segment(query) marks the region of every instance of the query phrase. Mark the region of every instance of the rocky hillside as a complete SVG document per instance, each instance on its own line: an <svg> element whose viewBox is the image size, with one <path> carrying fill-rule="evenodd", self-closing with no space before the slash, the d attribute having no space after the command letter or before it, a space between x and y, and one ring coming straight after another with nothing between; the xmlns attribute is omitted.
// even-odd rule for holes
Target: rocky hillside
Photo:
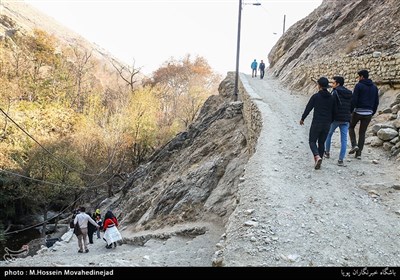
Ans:
<svg viewBox="0 0 400 280"><path fill-rule="evenodd" d="M354 0L350 1L338 0L324 0L322 4L307 17L293 25L280 39L269 54L270 71L293 89L307 88L310 92L314 88L310 78L325 75L341 74L345 76L350 85L354 85L357 71L361 68L369 69L374 80L381 84L399 85L400 63L400 2L395 0Z"/></svg>
<svg viewBox="0 0 400 280"><path fill-rule="evenodd" d="M155 229L186 222L205 221L216 222L221 225L225 223L237 204L236 197L238 181L243 171L243 167L251 154L248 143L246 128L242 114L243 102L231 102L231 93L234 87L232 74L221 83L219 95L212 96L206 101L198 118L186 131L180 133L150 158L149 162L139 167L129 178L123 187L121 196L111 206L115 211L124 224L128 224L132 231Z"/></svg>
<svg viewBox="0 0 400 280"><path fill-rule="evenodd" d="M400 2L396 0L354 0L350 1L338 0L324 0L322 4L307 17L293 25L280 39L269 54L270 73L280 79L286 86L295 91L300 92L314 93L316 89L315 80L322 75L330 78L335 75L340 75L345 77L347 87L352 89L357 81L357 72L362 69L369 69L371 79L377 84L380 90L380 97L379 114L373 121L369 133L370 137L367 142L374 146L382 146L392 156L398 156L400 152L400 146L398 134L400 124Z"/></svg>

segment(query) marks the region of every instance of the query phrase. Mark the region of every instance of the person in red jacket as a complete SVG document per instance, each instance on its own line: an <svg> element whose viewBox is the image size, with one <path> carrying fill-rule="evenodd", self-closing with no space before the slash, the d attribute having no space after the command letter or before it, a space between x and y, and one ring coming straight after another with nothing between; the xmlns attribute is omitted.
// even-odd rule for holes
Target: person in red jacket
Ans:
<svg viewBox="0 0 400 280"><path fill-rule="evenodd" d="M117 245L117 241L122 240L122 237L120 233L117 228L119 224L118 223L117 219L113 214L111 211L107 211L104 218L103 229L105 232L104 237L107 243L106 248L108 249L112 248L112 245L114 245L114 249Z"/></svg>

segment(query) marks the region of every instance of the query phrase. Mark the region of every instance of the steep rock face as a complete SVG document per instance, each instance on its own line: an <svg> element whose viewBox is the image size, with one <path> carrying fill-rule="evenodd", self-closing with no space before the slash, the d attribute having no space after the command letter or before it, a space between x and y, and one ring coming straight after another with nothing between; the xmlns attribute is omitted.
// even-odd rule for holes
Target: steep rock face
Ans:
<svg viewBox="0 0 400 280"><path fill-rule="evenodd" d="M179 134L151 157L148 163L139 167L129 178L123 188L123 194L113 207L118 216L134 230L156 229L165 226L179 223L197 221L216 221L224 223L233 211L236 204L237 181L243 171L243 167L250 155L247 145L241 102L231 102L228 90L233 81L232 76L222 83L225 87L220 87L220 95L211 96L205 103L198 118L186 131Z"/></svg>
<svg viewBox="0 0 400 280"><path fill-rule="evenodd" d="M363 67L370 70L371 74L378 83L394 83L400 72L398 67L400 47L400 2L395 0L355 0L351 1L335 0L324 0L322 4L308 16L291 27L280 39L269 54L270 72L277 76L288 86L293 89L304 89L310 93L315 89L315 85L310 79L322 75L330 76L340 74L345 76L352 86L355 82L356 72Z"/></svg>

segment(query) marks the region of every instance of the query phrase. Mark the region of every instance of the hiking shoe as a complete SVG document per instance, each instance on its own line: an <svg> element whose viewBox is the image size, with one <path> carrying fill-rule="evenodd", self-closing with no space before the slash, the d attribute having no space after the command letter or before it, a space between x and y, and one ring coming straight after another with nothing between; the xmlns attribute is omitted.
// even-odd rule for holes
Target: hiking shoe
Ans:
<svg viewBox="0 0 400 280"><path fill-rule="evenodd" d="M326 152L325 150L324 155L324 157L328 159L330 158L330 152Z"/></svg>
<svg viewBox="0 0 400 280"><path fill-rule="evenodd" d="M322 158L318 155L314 157L315 161L315 168L316 170L320 169L322 162Z"/></svg>
<svg viewBox="0 0 400 280"><path fill-rule="evenodd" d="M354 146L350 149L349 154L352 154L358 151L359 149L359 147L358 146Z"/></svg>
<svg viewBox="0 0 400 280"><path fill-rule="evenodd" d="M344 164L343 160L338 160L337 165L340 166L344 166Z"/></svg>

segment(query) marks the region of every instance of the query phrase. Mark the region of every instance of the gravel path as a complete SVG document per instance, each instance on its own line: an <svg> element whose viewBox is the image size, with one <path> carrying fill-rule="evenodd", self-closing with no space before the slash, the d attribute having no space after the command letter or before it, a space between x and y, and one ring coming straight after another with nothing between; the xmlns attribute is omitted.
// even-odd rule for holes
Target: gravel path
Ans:
<svg viewBox="0 0 400 280"><path fill-rule="evenodd" d="M88 246L90 251L87 253L78 253L78 245L76 236L70 231L63 235L63 241L57 242L50 248L46 248L40 251L34 257L18 258L10 262L0 262L0 266L22 267L27 266L32 267L39 266L62 267L127 267L166 266L170 267L191 266L202 267L207 266L211 266L211 259L215 250L215 245L218 241L221 235L222 229L215 225L206 223L202 224L201 223L191 224L187 224L152 232L152 234L166 237L164 238L152 238L145 243L143 247L126 243L111 249L105 249L105 241L94 236L93 243ZM176 233L191 229L202 228L206 229L206 234L181 236ZM141 233L130 233L129 229L121 230L123 237L134 241L134 236L141 236Z"/></svg>
<svg viewBox="0 0 400 280"><path fill-rule="evenodd" d="M308 133L313 113L307 118L303 127L298 124L309 97L294 94L279 88L276 81L268 77L261 80L242 75L240 79L248 81L249 85L260 97L257 102L263 115L264 123L255 155L249 160L240 189L240 203L230 219L227 230L223 256L225 266L400 266L400 216L394 212L399 211L400 192L392 187L400 182L400 172L393 162L384 158L382 152L366 146L361 161L349 156L345 161L346 167L336 166L340 146L338 129L334 135L330 159L324 159L320 170L313 170L313 159L308 144Z"/></svg>

